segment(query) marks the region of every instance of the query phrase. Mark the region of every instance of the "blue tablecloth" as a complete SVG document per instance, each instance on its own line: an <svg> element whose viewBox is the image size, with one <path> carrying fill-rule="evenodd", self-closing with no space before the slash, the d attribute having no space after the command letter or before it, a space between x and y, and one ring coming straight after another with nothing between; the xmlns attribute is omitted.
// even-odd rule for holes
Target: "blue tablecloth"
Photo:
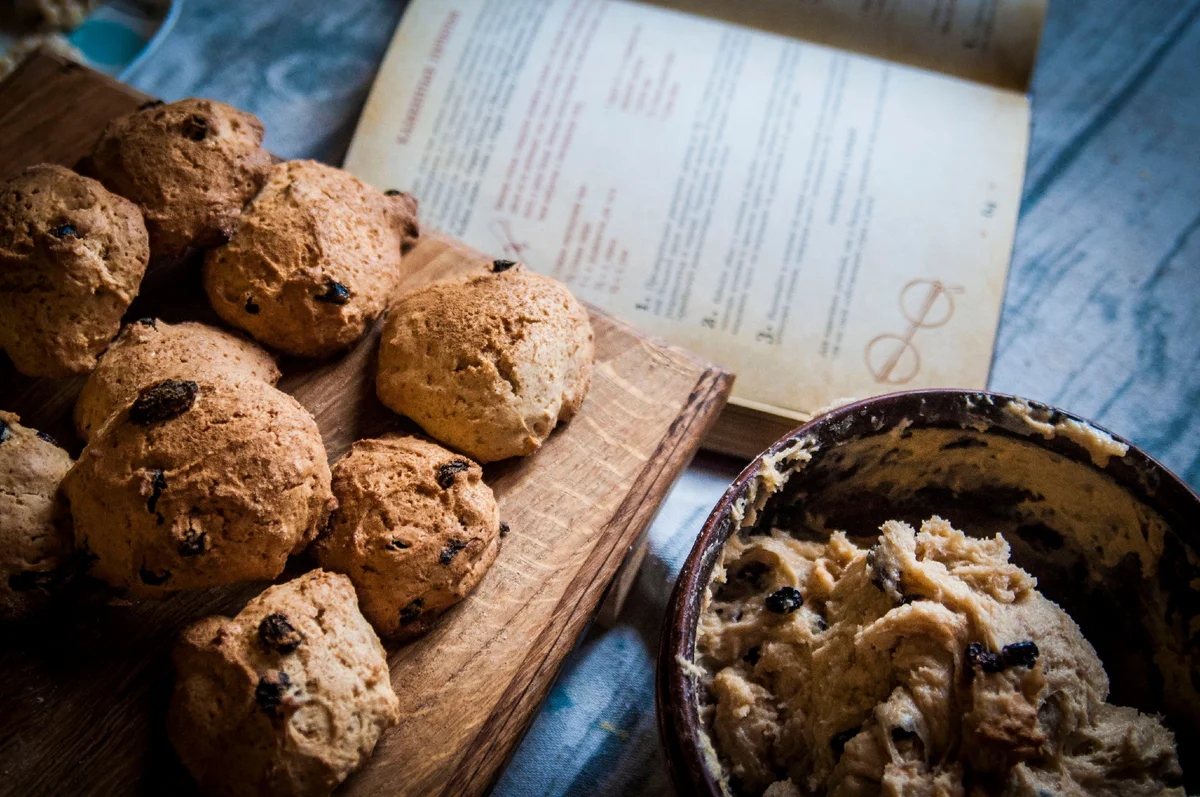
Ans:
<svg viewBox="0 0 1200 797"><path fill-rule="evenodd" d="M507 797L529 797L533 795L671 795L658 741L654 702L654 667L660 629L673 582L709 512L736 473L734 465L707 459L694 465L673 488L650 531L648 553L617 624L609 629L593 627L570 655L546 703L493 793Z"/></svg>

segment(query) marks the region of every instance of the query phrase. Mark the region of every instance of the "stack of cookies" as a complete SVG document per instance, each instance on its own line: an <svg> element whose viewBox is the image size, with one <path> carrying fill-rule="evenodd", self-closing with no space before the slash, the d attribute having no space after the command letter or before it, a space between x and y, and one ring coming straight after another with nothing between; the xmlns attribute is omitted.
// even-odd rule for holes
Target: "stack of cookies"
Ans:
<svg viewBox="0 0 1200 797"><path fill-rule="evenodd" d="M369 757L381 735L400 718L381 638L401 642L419 636L474 589L497 558L506 529L480 464L534 453L580 409L590 384L594 340L586 312L564 286L506 259L405 292L404 256L419 239L415 200L405 193L380 191L338 169L310 161L277 162L262 148L263 126L254 116L215 101L191 99L169 104L151 102L110 124L77 172L55 165L31 166L0 190L0 344L20 372L41 378L89 374L75 405L75 430L85 445L76 462L55 442L0 411L0 618L28 618L82 573L132 598L162 599L176 592L279 579L289 561L314 563L317 569L266 590L234 618L208 617L186 628L176 648L177 681L167 725L180 757L206 794L328 794ZM355 344L385 314L375 385L380 400L426 433L360 440L331 468L317 423L307 409L275 386L282 374L272 351L303 358L332 358ZM217 316L236 330L147 317L121 324L152 262L186 263L200 258L204 290Z"/></svg>

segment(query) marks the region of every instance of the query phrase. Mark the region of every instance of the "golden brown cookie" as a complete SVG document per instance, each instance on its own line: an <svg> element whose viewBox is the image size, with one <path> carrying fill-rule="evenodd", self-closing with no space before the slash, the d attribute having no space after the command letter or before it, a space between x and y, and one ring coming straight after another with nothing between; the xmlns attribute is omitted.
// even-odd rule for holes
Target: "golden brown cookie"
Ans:
<svg viewBox="0 0 1200 797"><path fill-rule="evenodd" d="M355 585L363 613L382 637L409 638L429 629L436 617L469 594L493 563L498 553L500 526L498 510L492 491L483 481L480 466L431 442L414 437L361 440L333 468L333 491L340 505L327 533L315 546L321 567L348 575Z"/></svg>
<svg viewBox="0 0 1200 797"><path fill-rule="evenodd" d="M401 277L401 252L417 238L416 203L409 195L388 196L341 170L312 161L290 161L274 166L261 192L246 209L230 243L208 253L204 269L205 287L214 308L224 320L249 332L256 339L276 349L299 356L325 357L354 344L386 306Z"/></svg>
<svg viewBox="0 0 1200 797"><path fill-rule="evenodd" d="M176 257L192 246L207 247L223 243L233 231L238 215L262 184L271 163L270 154L260 147L265 130L257 117L220 102L203 99L186 99L167 104L153 101L109 123L83 167L113 191L140 205L150 237L151 254L156 257Z"/></svg>
<svg viewBox="0 0 1200 797"><path fill-rule="evenodd" d="M90 573L138 597L162 597L174 591L273 578L282 572L288 556L303 549L323 526L333 505L328 464L320 433L311 415L296 400L262 381L209 376L188 380L169 379L142 389L137 398L101 425L62 484L72 510L76 544L94 557Z"/></svg>
<svg viewBox="0 0 1200 797"><path fill-rule="evenodd" d="M19 424L19 416L0 410L0 619L13 619L24 616L41 604L53 589L68 578L73 544L65 505L58 495L59 484L72 464L70 456L49 437Z"/></svg>
<svg viewBox="0 0 1200 797"><path fill-rule="evenodd" d="M0 347L5 348L18 371L30 376L62 377L91 370L120 325L120 319L138 292L148 259L147 233L140 213L134 204L106 190L101 184L58 165L43 164L30 167L8 182L0 193Z"/></svg>
<svg viewBox="0 0 1200 797"><path fill-rule="evenodd" d="M168 716L168 732L177 752L205 794L233 797L266 795L325 796L368 759L382 733L399 721L399 709L382 646L358 608L353 587L345 576L315 570L284 584L267 589L233 618L212 615L185 629L173 654L177 676Z"/></svg>
<svg viewBox="0 0 1200 797"><path fill-rule="evenodd" d="M173 325L153 318L146 318L127 325L105 353L83 387L75 405L74 418L76 431L86 442L109 416L133 399L143 387L166 378L185 379L208 375L223 375L233 379L254 378L274 385L281 375L272 355L252 342L234 334L201 323L185 322Z"/></svg>
<svg viewBox="0 0 1200 797"><path fill-rule="evenodd" d="M490 272L432 283L402 296L389 312L380 346L376 393L386 406L416 421L429 435L483 463L532 453L538 449L558 423L567 421L577 412L589 389L593 353L593 334L586 311L562 283L526 270L522 265L498 259Z"/></svg>

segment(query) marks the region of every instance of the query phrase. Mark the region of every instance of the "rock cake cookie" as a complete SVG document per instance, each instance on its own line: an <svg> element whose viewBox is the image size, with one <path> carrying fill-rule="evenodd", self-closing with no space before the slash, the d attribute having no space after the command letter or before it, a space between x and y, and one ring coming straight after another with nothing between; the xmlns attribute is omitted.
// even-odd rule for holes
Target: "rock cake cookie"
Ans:
<svg viewBox="0 0 1200 797"><path fill-rule="evenodd" d="M1036 590L1036 580L1009 561L1009 547L1002 537L973 540L937 517L923 523L919 533L900 521L885 522L877 543L864 551L838 531L825 542L802 541L781 530L730 537L698 627L697 660L712 676L707 686L713 701L700 709L715 748L713 765L731 793L780 797L803 794L854 795L1184 795L1173 735L1157 718L1106 703L1109 683L1099 658L1070 617Z"/></svg>
<svg viewBox="0 0 1200 797"><path fill-rule="evenodd" d="M262 190L245 211L230 243L208 253L204 268L204 284L213 307L224 320L249 332L257 340L287 353L308 357L326 357L355 343L385 307L401 278L401 252L417 237L416 202L407 195L388 196L344 171L312 161L292 161L274 165Z"/></svg>
<svg viewBox="0 0 1200 797"><path fill-rule="evenodd" d="M13 619L24 616L43 602L51 590L67 578L72 551L74 550L65 506L58 496L59 485L72 463L70 456L47 436L19 424L19 416L0 411L0 619Z"/></svg>
<svg viewBox="0 0 1200 797"><path fill-rule="evenodd" d="M593 353L593 335L586 311L563 284L508 261L497 260L490 272L432 283L402 296L390 311L380 344L377 395L386 406L416 421L429 435L483 463L532 453L540 447L557 424L569 420L581 405L589 388Z"/></svg>
<svg viewBox="0 0 1200 797"><path fill-rule="evenodd" d="M60 166L44 164L30 167L4 185L0 197L0 344L8 353L18 371L30 376L62 377L90 371L120 326L120 319L137 294L148 260L147 232L136 205L108 191L99 183Z"/></svg>
<svg viewBox="0 0 1200 797"><path fill-rule="evenodd" d="M148 317L128 325L105 353L83 387L75 405L74 418L78 434L85 441L112 414L134 398L141 389L152 383L169 378L185 379L213 375L223 375L235 380L253 378L272 384L278 381L280 373L272 355L254 343L241 337L204 324L188 322L173 325Z"/></svg>
<svg viewBox="0 0 1200 797"><path fill-rule="evenodd" d="M333 470L333 489L340 506L327 533L315 547L320 565L326 569L347 574L354 583L363 613L381 636L399 638L413 636L426 630L438 615L468 595L495 560L498 552L500 527L497 505L491 490L483 481L480 466L435 444L413 437L358 441Z"/></svg>
<svg viewBox="0 0 1200 797"><path fill-rule="evenodd" d="M303 549L324 525L333 504L327 460L320 433L311 415L295 399L258 380L235 381L211 376L190 380L168 379L142 389L137 398L99 428L62 484L72 511L76 544L92 555L91 574L138 597L161 597L173 591L272 578L281 574L288 556Z"/></svg>
<svg viewBox="0 0 1200 797"><path fill-rule="evenodd" d="M270 154L260 147L265 130L256 116L219 102L202 99L187 99L172 103L149 102L137 110L110 122L82 167L102 181L111 190L141 206L150 238L151 254L156 257L176 257L190 247L210 247L224 242L233 231L242 207L257 193L271 164Z"/></svg>
<svg viewBox="0 0 1200 797"><path fill-rule="evenodd" d="M173 653L177 676L168 716L168 733L181 759L206 794L227 796L289 795L306 796L328 795L368 759L382 733L399 721L399 708L381 643L358 609L353 587L345 576L315 570L284 584L267 589L232 619L213 615L185 629Z"/></svg>

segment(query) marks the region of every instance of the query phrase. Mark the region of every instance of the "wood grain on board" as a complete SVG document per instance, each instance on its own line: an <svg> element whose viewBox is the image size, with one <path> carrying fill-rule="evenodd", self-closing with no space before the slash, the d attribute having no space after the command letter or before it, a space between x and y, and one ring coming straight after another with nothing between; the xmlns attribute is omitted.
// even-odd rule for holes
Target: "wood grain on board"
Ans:
<svg viewBox="0 0 1200 797"><path fill-rule="evenodd" d="M409 645L388 647L393 681L401 702L401 724L383 737L370 763L338 792L350 795L476 795L486 791L517 744L549 689L560 664L588 623L625 555L647 526L670 485L689 461L729 394L730 374L592 309L597 351L592 389L580 413L533 457L488 465L484 473L511 528L496 563L473 594L426 636ZM164 735L164 712L172 681L168 650L182 625L212 612L233 613L264 584L177 595L161 603L112 600L90 585L37 622L7 631L0 653L0 794L187 794L193 788ZM0 85L0 179L38 160L71 164L84 154L109 118L137 106L146 97L92 71L40 54ZM323 364L284 360L281 385L314 413L332 461L359 438L411 427L377 403L372 386L378 326L343 358ZM26 423L57 435L77 453L68 418L82 380L34 380L18 376L7 362L0 366L0 408L19 412ZM194 261L153 265L130 315L216 321L204 301ZM432 231L406 259L409 285L445 276L488 258ZM301 559L288 571L292 576L310 566Z"/></svg>

